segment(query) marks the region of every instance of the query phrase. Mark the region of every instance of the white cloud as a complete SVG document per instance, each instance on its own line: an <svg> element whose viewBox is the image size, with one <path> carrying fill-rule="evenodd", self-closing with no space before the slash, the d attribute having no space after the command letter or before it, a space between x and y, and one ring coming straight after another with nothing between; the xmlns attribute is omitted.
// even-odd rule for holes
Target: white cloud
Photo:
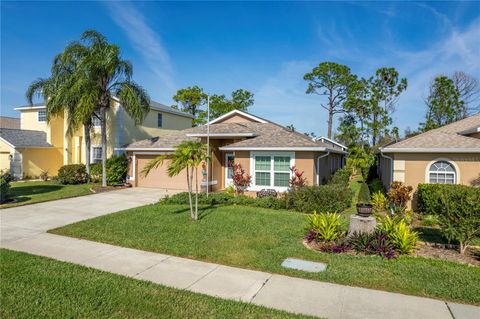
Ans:
<svg viewBox="0 0 480 319"><path fill-rule="evenodd" d="M116 24L124 31L131 43L133 48L141 54L144 58L146 63L154 74L158 77L162 84L169 90L175 89L172 64L168 53L162 44L160 37L155 32L147 23L143 14L130 2L115 2L105 2L111 17Z"/></svg>

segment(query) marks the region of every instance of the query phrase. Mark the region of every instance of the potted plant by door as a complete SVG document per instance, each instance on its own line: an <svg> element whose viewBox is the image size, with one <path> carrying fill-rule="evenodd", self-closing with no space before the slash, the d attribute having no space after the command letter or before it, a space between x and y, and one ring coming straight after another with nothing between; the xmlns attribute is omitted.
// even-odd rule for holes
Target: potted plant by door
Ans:
<svg viewBox="0 0 480 319"><path fill-rule="evenodd" d="M356 208L357 210L357 215L364 217L368 217L371 216L372 212L373 206L371 202L370 194L368 186L366 183L362 183L360 189L357 200Z"/></svg>

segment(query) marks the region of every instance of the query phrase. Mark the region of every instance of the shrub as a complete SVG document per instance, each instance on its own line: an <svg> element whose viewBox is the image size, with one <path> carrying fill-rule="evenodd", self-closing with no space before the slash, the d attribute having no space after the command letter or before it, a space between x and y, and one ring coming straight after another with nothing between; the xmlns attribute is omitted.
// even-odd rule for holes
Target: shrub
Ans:
<svg viewBox="0 0 480 319"><path fill-rule="evenodd" d="M243 194L244 190L250 186L251 182L251 177L249 174L245 174L245 171L239 163L235 163L233 169L234 172L232 178L235 189L235 193L238 195Z"/></svg>
<svg viewBox="0 0 480 319"><path fill-rule="evenodd" d="M396 251L397 251L401 254L410 254L413 250L418 240L418 233L412 230L405 219L398 216L392 218L389 216L387 216L382 219L381 223L378 224L377 229L387 234L389 239L393 245Z"/></svg>
<svg viewBox="0 0 480 319"><path fill-rule="evenodd" d="M310 213L314 211L323 211L340 212L350 207L353 194L350 189L346 189L343 185L335 184L329 184L325 185L307 186L293 189L286 193L287 207L301 212Z"/></svg>
<svg viewBox="0 0 480 319"><path fill-rule="evenodd" d="M8 170L6 171L0 171L0 202L3 202L7 200L9 196L10 182L13 181L13 177Z"/></svg>
<svg viewBox="0 0 480 319"><path fill-rule="evenodd" d="M385 189L381 180L377 178L375 179L374 179L368 183L370 191L373 193L380 192L384 194L385 193Z"/></svg>
<svg viewBox="0 0 480 319"><path fill-rule="evenodd" d="M101 181L102 177L102 164L100 163L95 163L90 165L90 181L94 183L97 183Z"/></svg>
<svg viewBox="0 0 480 319"><path fill-rule="evenodd" d="M119 155L117 156L113 156L106 161L107 182L109 185L121 183L125 181L128 170L128 158L124 155Z"/></svg>
<svg viewBox="0 0 480 319"><path fill-rule="evenodd" d="M351 175L351 169L345 168L341 168L343 169L338 169L335 173L331 178L329 182L329 184L338 184L343 185L346 187L348 187Z"/></svg>
<svg viewBox="0 0 480 319"><path fill-rule="evenodd" d="M460 243L460 252L463 254L473 239L480 235L480 188L461 185L443 185L431 184L433 185L421 184L418 189L418 204L422 213L438 215L438 220L443 234L449 241L456 240Z"/></svg>
<svg viewBox="0 0 480 319"><path fill-rule="evenodd" d="M413 189L411 186L406 186L401 182L395 181L391 183L390 188L387 194L388 198L394 209L402 213L403 213L406 207L407 202L411 200L411 193Z"/></svg>
<svg viewBox="0 0 480 319"><path fill-rule="evenodd" d="M388 208L388 200L384 193L378 191L372 194L372 204L375 211L379 212L386 211Z"/></svg>
<svg viewBox="0 0 480 319"><path fill-rule="evenodd" d="M439 219L437 215L429 214L421 217L421 222L423 226L431 227L439 224Z"/></svg>
<svg viewBox="0 0 480 319"><path fill-rule="evenodd" d="M235 189L233 185L228 185L230 186L225 187L224 191L229 194L233 194L232 195L235 193Z"/></svg>
<svg viewBox="0 0 480 319"><path fill-rule="evenodd" d="M42 181L47 181L49 178L48 174L48 170L43 170L40 174L39 176Z"/></svg>
<svg viewBox="0 0 480 319"><path fill-rule="evenodd" d="M394 247L391 242L386 232L380 229L376 229L374 233L355 233L350 236L349 241L349 245L358 253L372 254L376 254L388 259L395 258L395 252Z"/></svg>
<svg viewBox="0 0 480 319"><path fill-rule="evenodd" d="M198 199L200 205L240 205L267 208L279 210L280 209L286 209L286 203L284 198L264 197L266 198L254 198L243 195L236 196L235 195L224 192L209 193L208 199L205 193L199 193ZM170 204L189 205L188 192L182 192L162 199L159 203L166 204Z"/></svg>
<svg viewBox="0 0 480 319"><path fill-rule="evenodd" d="M128 158L124 155L115 155L106 160L106 166L107 184L110 185L121 183L125 181L128 170ZM90 165L90 181L96 183L101 182L102 178L102 163L95 163Z"/></svg>
<svg viewBox="0 0 480 319"><path fill-rule="evenodd" d="M327 243L332 243L342 235L342 230L341 226L340 215L336 213L322 213L318 214L315 212L311 215L307 216L307 222L306 231L314 231L316 234L316 239L322 242Z"/></svg>
<svg viewBox="0 0 480 319"><path fill-rule="evenodd" d="M370 203L371 200L370 193L368 186L366 183L362 183L360 188L357 200L357 203L363 204L367 204Z"/></svg>
<svg viewBox="0 0 480 319"><path fill-rule="evenodd" d="M292 175L291 179L289 181L289 185L292 187L301 187L306 185L307 181L307 180L304 176L303 178L304 171L301 171L296 168L296 166L294 166L290 168Z"/></svg>
<svg viewBox="0 0 480 319"><path fill-rule="evenodd" d="M58 179L61 184L78 184L85 183L86 179L86 169L84 164L72 164L68 165L61 166L58 172Z"/></svg>

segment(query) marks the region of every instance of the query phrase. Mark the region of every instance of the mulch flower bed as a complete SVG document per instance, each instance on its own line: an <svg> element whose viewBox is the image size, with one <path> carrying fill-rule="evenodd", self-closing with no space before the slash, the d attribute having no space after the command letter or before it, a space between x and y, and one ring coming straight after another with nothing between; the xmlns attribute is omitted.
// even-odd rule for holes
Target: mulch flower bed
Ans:
<svg viewBox="0 0 480 319"><path fill-rule="evenodd" d="M465 253L465 255L463 255L458 252L458 248L454 249L453 246L455 245L438 245L427 243L420 242L417 246L413 255L423 257L429 258L440 259L471 265L480 266L480 249L477 247L469 247Z"/></svg>
<svg viewBox="0 0 480 319"><path fill-rule="evenodd" d="M90 190L94 193L101 193L106 192L123 189L132 187L130 186L132 185L125 184L121 184L123 185L113 185L105 187L99 186L93 186Z"/></svg>
<svg viewBox="0 0 480 319"><path fill-rule="evenodd" d="M480 248L476 247L469 247L464 255L460 254L457 249L454 249L452 245L436 245L431 243L419 242L412 256L415 256L427 258L440 259L454 262L476 266L480 266ZM307 240L303 240L303 245L307 248L312 250L323 251L323 244L319 243L314 240L309 242ZM351 249L342 253L342 254L362 256L366 255L362 253L357 253Z"/></svg>

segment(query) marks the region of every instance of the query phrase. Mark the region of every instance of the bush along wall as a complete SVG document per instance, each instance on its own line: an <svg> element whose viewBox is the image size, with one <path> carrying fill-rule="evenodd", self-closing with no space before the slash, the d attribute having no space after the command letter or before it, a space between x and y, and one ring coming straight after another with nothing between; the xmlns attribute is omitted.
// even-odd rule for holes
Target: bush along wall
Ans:
<svg viewBox="0 0 480 319"><path fill-rule="evenodd" d="M128 170L128 158L124 155L117 156L113 156L106 161L107 184L110 185L121 183L125 181ZM90 164L90 178L92 182L96 183L101 182L102 178L102 164L100 163Z"/></svg>
<svg viewBox="0 0 480 319"><path fill-rule="evenodd" d="M78 184L85 183L86 181L86 168L84 164L72 164L68 165L61 166L58 172L58 181L62 184Z"/></svg>
<svg viewBox="0 0 480 319"><path fill-rule="evenodd" d="M443 234L450 241L455 240L460 243L460 252L464 253L469 244L477 237L480 236L480 188L462 185L420 184L417 191L417 199L418 207L421 213L427 215L433 215L437 216Z"/></svg>

